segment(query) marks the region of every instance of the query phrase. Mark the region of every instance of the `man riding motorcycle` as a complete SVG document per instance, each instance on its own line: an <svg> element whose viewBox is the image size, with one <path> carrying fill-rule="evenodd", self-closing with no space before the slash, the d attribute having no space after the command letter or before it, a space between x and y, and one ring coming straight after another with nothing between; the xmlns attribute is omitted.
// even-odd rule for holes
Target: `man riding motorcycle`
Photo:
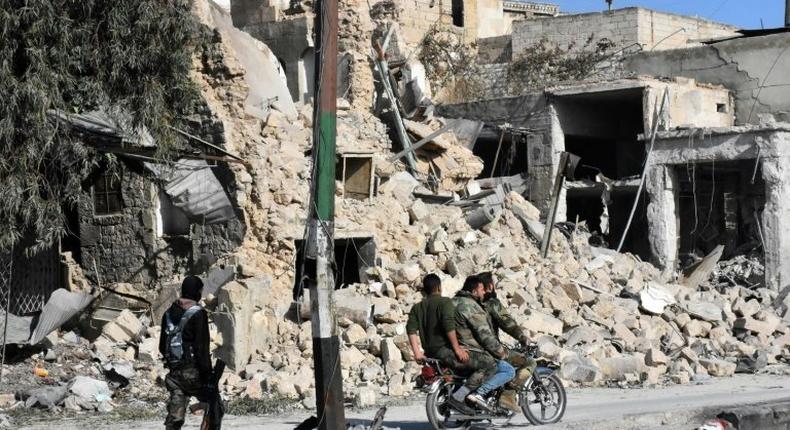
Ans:
<svg viewBox="0 0 790 430"><path fill-rule="evenodd" d="M411 347L416 361L421 362L425 360L426 355L439 360L443 365L458 370L472 371L467 383L473 389L478 387L488 373L493 373L496 365L493 359L484 352L473 352L464 350L459 344L456 332L456 323L455 306L452 300L441 296L441 280L436 274L428 274L423 280L423 287L422 291L424 298L421 302L413 306L409 313L406 329ZM464 404L464 400L471 388L466 388L466 392L447 400L454 408L464 413L474 413ZM420 343L425 352L420 349Z"/></svg>
<svg viewBox="0 0 790 430"><path fill-rule="evenodd" d="M482 303L491 320L494 332L498 340L500 329L524 345L529 344L529 337L516 322L507 309L496 296L494 277L491 272L484 272L477 275L483 282L485 286L485 296ZM508 385L500 397L500 404L514 411L520 411L520 406L518 405L516 389L527 381L537 364L534 360L516 352L508 350L508 356L506 360L517 369L516 376Z"/></svg>
<svg viewBox="0 0 790 430"><path fill-rule="evenodd" d="M494 331L490 316L481 304L485 295L485 289L482 280L475 276L470 276L465 280L462 290L457 293L453 300L456 306L456 322L455 327L459 342L469 350L470 354L475 353L478 358L496 364L496 373L465 398L484 408L489 409L485 396L494 389L504 385L515 377L515 369L506 361L509 355L508 351L499 341ZM465 385L452 396L457 400L461 396L466 396L471 390Z"/></svg>

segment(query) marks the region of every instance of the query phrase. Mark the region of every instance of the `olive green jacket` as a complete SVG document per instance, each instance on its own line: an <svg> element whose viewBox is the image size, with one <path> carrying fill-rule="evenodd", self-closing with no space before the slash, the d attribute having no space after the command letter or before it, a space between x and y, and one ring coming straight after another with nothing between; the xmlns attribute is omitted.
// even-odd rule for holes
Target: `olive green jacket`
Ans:
<svg viewBox="0 0 790 430"><path fill-rule="evenodd" d="M483 306L487 311L492 322L492 326L495 334L498 337L500 329L517 340L522 341L528 338L520 326L516 322L505 306L501 302L498 298L491 298L483 302Z"/></svg>
<svg viewBox="0 0 790 430"><path fill-rule="evenodd" d="M471 351L487 352L496 358L501 358L505 356L507 352L494 331L491 319L488 313L472 295L465 291L459 291L453 299L456 307L455 313L456 331L459 342Z"/></svg>

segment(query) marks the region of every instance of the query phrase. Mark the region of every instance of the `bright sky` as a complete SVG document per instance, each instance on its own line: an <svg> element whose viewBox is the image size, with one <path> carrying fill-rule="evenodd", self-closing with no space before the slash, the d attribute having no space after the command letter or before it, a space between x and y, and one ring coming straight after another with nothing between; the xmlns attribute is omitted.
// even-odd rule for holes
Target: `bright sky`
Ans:
<svg viewBox="0 0 790 430"><path fill-rule="evenodd" d="M662 11L700 17L748 29L761 29L761 17L765 28L783 27L784 23L784 14L785 0L613 0L613 8L620 8L637 6ZM547 0L546 3L558 4L562 13L602 11L608 9L605 0Z"/></svg>

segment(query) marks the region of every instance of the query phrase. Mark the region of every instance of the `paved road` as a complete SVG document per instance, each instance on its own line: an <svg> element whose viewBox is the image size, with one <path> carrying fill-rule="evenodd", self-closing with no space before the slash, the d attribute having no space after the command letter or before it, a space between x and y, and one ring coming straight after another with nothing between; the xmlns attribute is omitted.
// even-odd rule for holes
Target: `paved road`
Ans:
<svg viewBox="0 0 790 430"><path fill-rule="evenodd" d="M737 405L786 398L790 399L790 377L738 375L732 378L716 379L701 384L653 389L622 389L590 388L569 390L568 408L562 423L542 428L547 430L583 428L588 429L648 429L667 428L692 429L699 425L703 411L709 408ZM223 429L242 430L291 430L309 415L304 412L300 414L262 417L228 417L223 424ZM402 430L428 430L422 399L416 399L404 405L391 406L385 420L386 427L398 427ZM31 430L49 429L56 425L59 430L85 430L88 425L93 430L115 429L120 430L146 430L162 428L161 422L153 421L105 424L92 419L87 422L68 421L24 427ZM347 416L355 422L363 422L372 418L376 410L348 411ZM522 417L517 417L508 428L527 428L527 421ZM196 429L199 419L191 416L185 429Z"/></svg>

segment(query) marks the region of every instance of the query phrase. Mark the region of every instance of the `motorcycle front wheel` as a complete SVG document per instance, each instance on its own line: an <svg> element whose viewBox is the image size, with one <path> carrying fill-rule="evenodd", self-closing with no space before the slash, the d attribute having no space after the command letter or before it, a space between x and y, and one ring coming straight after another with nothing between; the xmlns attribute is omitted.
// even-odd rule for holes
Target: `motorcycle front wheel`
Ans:
<svg viewBox="0 0 790 430"><path fill-rule="evenodd" d="M429 422L435 430L454 429L465 430L471 428L471 421L465 420L452 420L452 409L446 404L447 400L459 386L454 382L445 383L443 382L437 390L429 393L426 402L426 412Z"/></svg>
<svg viewBox="0 0 790 430"><path fill-rule="evenodd" d="M548 375L534 375L527 385L526 389L519 394L519 403L524 414L530 423L534 425L543 425L555 423L561 419L565 412L567 399L565 390L559 378L553 374Z"/></svg>

